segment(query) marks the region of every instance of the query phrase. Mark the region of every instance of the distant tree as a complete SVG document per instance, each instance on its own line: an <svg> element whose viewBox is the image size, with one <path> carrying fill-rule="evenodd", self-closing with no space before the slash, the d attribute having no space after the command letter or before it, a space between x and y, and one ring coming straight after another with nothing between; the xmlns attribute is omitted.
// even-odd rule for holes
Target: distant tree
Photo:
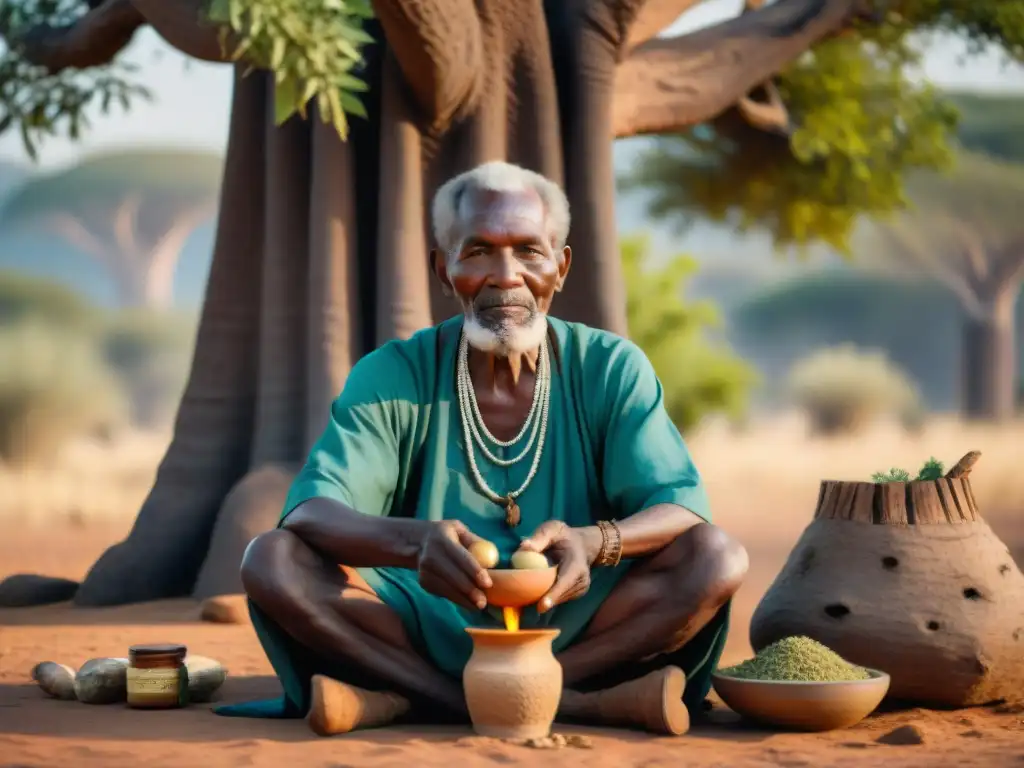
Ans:
<svg viewBox="0 0 1024 768"><path fill-rule="evenodd" d="M716 307L708 301L690 301L685 299L685 287L698 267L696 261L687 256L676 256L662 267L652 267L648 257L648 242L643 236L622 239L621 247L626 291L627 316L632 338L646 353L661 381L668 411L674 422L685 432L693 428L706 416L713 413L723 413L732 418L743 417L751 389L757 380L756 371L723 344L716 344L708 337L721 321Z"/></svg>
<svg viewBox="0 0 1024 768"><path fill-rule="evenodd" d="M781 250L823 243L848 255L856 225L863 216L884 215L907 204L903 180L906 170L949 168L953 158L950 139L960 112L975 109L977 100L951 98L928 83L908 77L920 56L907 32L943 29L961 33L977 44L1000 46L1010 60L1024 61L1024 16L1020 0L951 3L946 0L898 0L870 3L885 21L862 26L813 48L783 70L767 90L765 124L776 130L758 130L732 110L672 136L657 137L621 181L622 188L649 193L649 214L681 225L698 218L730 223L743 230L766 230ZM968 141L984 143L985 124L978 120ZM990 104L992 121L1006 116L1012 108L1007 102L998 111Z"/></svg>
<svg viewBox="0 0 1024 768"><path fill-rule="evenodd" d="M958 143L966 150L1024 164L1024 94L954 93L949 97L962 116L957 131Z"/></svg>
<svg viewBox="0 0 1024 768"><path fill-rule="evenodd" d="M222 170L221 158L209 153L181 151L131 151L94 156L69 169L24 181L0 206L0 226L40 226L55 233L106 268L114 280L123 306L164 308L171 304L174 272L183 246L196 227L214 214Z"/></svg>
<svg viewBox="0 0 1024 768"><path fill-rule="evenodd" d="M1001 419L1010 417L1016 410L1018 366L1018 345L1015 315L1024 275L1024 166L965 152L959 156L955 170L949 174L920 174L908 181L913 208L895 218L874 224L865 232L864 258L898 270L924 272L944 284L966 312L962 346L962 408L969 417Z"/></svg>

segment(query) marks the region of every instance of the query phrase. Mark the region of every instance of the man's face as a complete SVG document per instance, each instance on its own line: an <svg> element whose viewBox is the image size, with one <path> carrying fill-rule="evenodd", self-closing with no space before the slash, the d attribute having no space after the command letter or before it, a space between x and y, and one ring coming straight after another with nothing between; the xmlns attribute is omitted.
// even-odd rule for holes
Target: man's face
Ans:
<svg viewBox="0 0 1024 768"><path fill-rule="evenodd" d="M560 289L569 269L571 254L567 247L562 251L554 249L547 227L544 204L539 195L531 190L527 192L470 192L463 199L460 208L458 239L460 246L451 254L435 254L434 261L437 274L459 300L468 319L495 337L495 347L510 351L518 348L517 337L529 336L529 330L541 324L550 308L555 293Z"/></svg>

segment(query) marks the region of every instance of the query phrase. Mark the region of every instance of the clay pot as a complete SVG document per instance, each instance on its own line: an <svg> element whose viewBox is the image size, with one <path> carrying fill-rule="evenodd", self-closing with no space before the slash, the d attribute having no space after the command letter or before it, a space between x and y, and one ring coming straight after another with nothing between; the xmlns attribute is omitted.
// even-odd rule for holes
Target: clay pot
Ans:
<svg viewBox="0 0 1024 768"><path fill-rule="evenodd" d="M552 628L511 632L497 629L466 628L474 643L473 652L463 672L463 685L468 709L474 729L481 736L512 739L542 738L548 736L559 705L562 689L562 668L553 655L552 643L560 631Z"/></svg>
<svg viewBox="0 0 1024 768"><path fill-rule="evenodd" d="M551 589L555 582L557 574L557 566L540 569L491 569L487 571L492 581L492 587L484 591L489 605L500 607L520 608L535 604Z"/></svg>
<svg viewBox="0 0 1024 768"><path fill-rule="evenodd" d="M806 635L826 645L854 664L885 671L891 676L888 698L927 706L956 707L979 705L1017 694L1024 688L1024 578L1005 546L981 517L966 475L953 475L934 481L872 483L822 482L815 519L803 533L784 566L753 614L749 640L756 651L785 636Z"/></svg>

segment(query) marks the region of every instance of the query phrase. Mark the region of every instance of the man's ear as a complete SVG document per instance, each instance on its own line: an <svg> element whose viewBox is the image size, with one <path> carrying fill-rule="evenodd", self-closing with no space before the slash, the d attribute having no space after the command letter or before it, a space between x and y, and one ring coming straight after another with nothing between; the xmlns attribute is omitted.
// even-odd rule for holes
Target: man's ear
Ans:
<svg viewBox="0 0 1024 768"><path fill-rule="evenodd" d="M434 273L441 283L443 292L445 296L454 296L454 290L449 279L447 271L447 254L442 250L438 248L433 248L430 252L431 265Z"/></svg>
<svg viewBox="0 0 1024 768"><path fill-rule="evenodd" d="M559 267L559 276L556 285L556 291L560 292L563 288L565 280L569 272L571 266L572 256L571 248L567 245L562 249Z"/></svg>

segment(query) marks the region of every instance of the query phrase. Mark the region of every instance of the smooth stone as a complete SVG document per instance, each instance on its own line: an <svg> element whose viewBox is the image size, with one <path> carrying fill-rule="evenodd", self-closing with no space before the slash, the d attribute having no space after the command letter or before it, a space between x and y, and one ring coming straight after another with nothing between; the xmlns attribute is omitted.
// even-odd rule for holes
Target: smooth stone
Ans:
<svg viewBox="0 0 1024 768"><path fill-rule="evenodd" d="M30 574L15 574L0 582L0 607L29 607L63 602L73 599L79 587L79 582L67 579Z"/></svg>
<svg viewBox="0 0 1024 768"><path fill-rule="evenodd" d="M106 704L127 701L127 686L126 682L128 663L128 658L98 658L89 660L79 669L74 682L75 693L79 701L90 704Z"/></svg>
<svg viewBox="0 0 1024 768"><path fill-rule="evenodd" d="M43 661L33 667L31 674L33 679L48 696L63 700L73 700L77 698L75 690L75 670L65 665L50 661Z"/></svg>
<svg viewBox="0 0 1024 768"><path fill-rule="evenodd" d="M246 594L238 595L221 595L204 599L200 605L200 620L205 622L227 624L243 624L249 622L249 614Z"/></svg>
<svg viewBox="0 0 1024 768"><path fill-rule="evenodd" d="M227 676L227 671L221 663L209 657L188 655L185 660L185 665L188 672L188 697L190 702L200 703L209 701L224 682Z"/></svg>

